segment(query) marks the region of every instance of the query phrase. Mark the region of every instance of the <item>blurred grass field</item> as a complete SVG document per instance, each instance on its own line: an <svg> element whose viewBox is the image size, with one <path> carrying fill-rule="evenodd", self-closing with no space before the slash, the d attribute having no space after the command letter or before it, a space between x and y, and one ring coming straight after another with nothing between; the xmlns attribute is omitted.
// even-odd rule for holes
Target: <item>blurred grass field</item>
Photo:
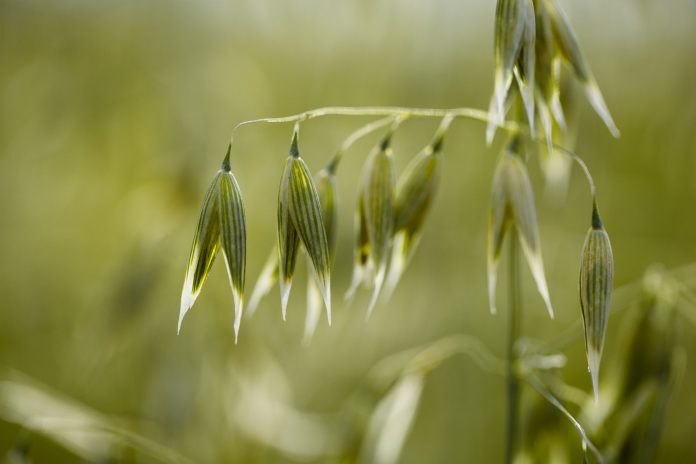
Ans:
<svg viewBox="0 0 696 464"><path fill-rule="evenodd" d="M323 320L310 346L302 346L304 284L297 281L285 324L275 289L252 318L243 321L238 345L234 346L232 297L219 261L177 338L176 325L182 279L203 193L224 155L232 126L241 120L291 114L315 107L375 105L487 108L492 88L493 1L337 1L291 0L173 2L0 0L0 269L0 380L0 453L10 459L26 446L32 462L87 462L110 453L110 442L93 430L78 438L86 448L67 446L17 423L22 411L50 412L32 392L65 399L85 413L89 424L133 431L154 446L197 462L321 462L309 451L333 447L334 420L354 409L369 370L385 356L453 334L474 334L497 355L503 356L506 318L489 315L486 297L486 224L491 176L504 139L499 135L491 148L485 147L483 123L457 120L445 143L446 159L442 185L418 252L391 300L365 321L366 294L349 306L337 304L331 328ZM696 262L696 4L690 0L563 1L623 136L614 140L585 102L580 103L580 127L576 150L594 173L614 251L617 287L637 281L654 262L668 269ZM502 460L505 403L503 378L483 371L467 357L456 357L437 368L429 378L400 462L496 462ZM525 269L524 335L550 341L581 318L577 294L579 256L589 220L588 191L580 172L574 169L567 198L545 194L538 163L531 162L546 269L557 318L550 321ZM248 230L247 295L275 241L277 187L290 139L292 125L258 125L239 129L233 153L234 169L246 202ZM696 450L690 434L696 427L696 375L688 362L696 355L696 325L684 322L676 335L687 356L687 371L670 402L657 462L695 462ZM355 145L341 166L339 236L333 287L337 303L349 283L352 262L354 189L364 157L378 139L376 135ZM318 170L351 131L369 120L355 117L328 117L304 123L301 149L312 170ZM393 142L399 170L429 141L437 120L407 120ZM568 383L590 391L580 327L563 373ZM329 423L321 432L308 426L307 417L278 413L268 397ZM129 451L99 462L150 462L160 455ZM607 357L616 345L622 312L609 322ZM11 389L12 385L40 385L34 390Z"/></svg>

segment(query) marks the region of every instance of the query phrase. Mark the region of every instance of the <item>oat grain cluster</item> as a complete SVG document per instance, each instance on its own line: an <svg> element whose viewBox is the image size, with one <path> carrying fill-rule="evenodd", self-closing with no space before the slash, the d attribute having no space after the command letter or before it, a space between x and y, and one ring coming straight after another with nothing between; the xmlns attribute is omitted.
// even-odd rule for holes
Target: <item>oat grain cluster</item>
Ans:
<svg viewBox="0 0 696 464"><path fill-rule="evenodd" d="M304 340L308 344L316 330L324 307L328 325L332 320L332 274L336 253L339 218L337 183L341 161L356 140L386 128L373 149L366 154L360 178L350 180L356 185L352 275L345 298L350 300L363 288L369 296L365 313L370 316L379 302L390 298L417 249L436 199L445 160L443 145L451 124L458 118L486 122L485 139L491 143L498 128L507 136L491 181L487 253L488 298L491 313L496 313L498 270L507 236L511 238L508 300L509 325L507 371L508 378L509 430L506 455L510 461L514 453L517 394L521 371L515 344L519 341L520 296L516 265L519 246L548 315L555 317L545 273L534 190L528 162L536 155L549 183L560 179L567 184L572 162L580 167L590 186L592 202L592 224L582 249L579 278L579 314L584 324L587 359L594 396L599 401L599 369L609 317L615 267L610 242L598 213L596 187L585 161L563 144L575 138L575 129L569 118L571 102L565 93L564 76L568 75L581 85L588 101L615 137L619 134L569 22L554 0L497 0L495 20L493 93L488 113L470 108L336 107L321 108L286 117L244 121L233 128L233 139L238 128L255 123L294 123L289 151L279 182L277 201L277 240L254 287L247 312L250 317L276 284L279 288L282 319L287 318L291 290L299 256L306 257L307 282ZM235 309L234 328L236 340L242 315L245 279L246 241L245 215L241 192L230 166L231 141L221 169L215 176L203 202L182 290L179 326L196 299L218 251L222 251L234 297ZM314 172L300 154L300 126L310 120L327 115L380 117L350 134L324 166ZM396 172L395 157L408 155L394 152L393 139L411 118L438 118L440 122L429 142L414 155L403 172ZM573 418L544 386L533 377L527 381L558 409ZM582 427L575 421L585 445L599 455ZM557 357L547 356L541 364L557 366Z"/></svg>

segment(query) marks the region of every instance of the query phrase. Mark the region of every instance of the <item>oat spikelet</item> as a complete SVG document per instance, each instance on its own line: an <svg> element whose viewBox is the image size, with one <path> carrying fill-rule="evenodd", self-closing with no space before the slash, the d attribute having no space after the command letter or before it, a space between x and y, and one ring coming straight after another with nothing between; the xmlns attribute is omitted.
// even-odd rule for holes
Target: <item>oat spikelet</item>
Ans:
<svg viewBox="0 0 696 464"><path fill-rule="evenodd" d="M235 316L234 321L235 341L237 340L243 308L246 260L246 230L244 206L239 186L230 168L230 146L220 169L211 183L204 200L187 268L182 291L178 330L180 332L183 319L188 311L193 305L211 268L218 249L222 249L235 305Z"/></svg>
<svg viewBox="0 0 696 464"><path fill-rule="evenodd" d="M415 251L420 240L424 223L429 213L438 188L442 161L442 148L445 134L452 120L451 116L447 116L442 121L431 143L422 150L409 164L400 177L396 187L395 208L394 238L388 279L385 289L385 296L391 295L399 280Z"/></svg>
<svg viewBox="0 0 696 464"><path fill-rule="evenodd" d="M517 153L520 149L520 142L516 137L510 143L500 159L493 178L488 233L488 279L490 311L496 313L495 299L497 279L497 269L505 236L510 226L516 227L522 249L539 292L543 299L550 317L555 317L551 304L543 266L534 199L530 181L524 164Z"/></svg>
<svg viewBox="0 0 696 464"><path fill-rule="evenodd" d="M363 213L369 246L370 259L373 266L373 293L368 308L368 317L374 308L386 279L387 275L394 221L394 191L395 177L392 152L390 145L392 135L388 135L379 146L370 155L363 173L363 181L361 192Z"/></svg>
<svg viewBox="0 0 696 464"><path fill-rule="evenodd" d="M278 220L280 259L280 273L281 295L284 318L286 313L287 302L299 244L303 246L312 264L311 269L315 280L322 294L329 320L331 316L330 281L330 256L323 215L316 187L306 164L300 156L298 148L298 139L299 125L295 125L290 152L283 175L279 195Z"/></svg>
<svg viewBox="0 0 696 464"><path fill-rule="evenodd" d="M592 225L587 234L583 248L581 262L579 281L580 300L584 325L588 368L591 375L594 394L597 400L599 393L599 371L610 308L614 269L612 250L608 234L604 228L595 203L593 203Z"/></svg>
<svg viewBox="0 0 696 464"><path fill-rule="evenodd" d="M246 259L246 227L244 207L238 183L230 171L229 152L222 165L220 185L218 192L220 232L220 241L230 284L233 294L235 309L234 329L235 333L235 342L237 341L243 309Z"/></svg>
<svg viewBox="0 0 696 464"><path fill-rule="evenodd" d="M315 176L315 182L320 205L322 212L323 222L327 240L329 252L329 267L332 267L335 251L337 219L337 199L335 173L336 164L333 160ZM320 310L322 298L322 293L315 280L308 278L307 285L307 299L306 303L307 307L303 343L309 344L318 324L320 316ZM329 325L331 325L331 313L327 311L327 320Z"/></svg>
<svg viewBox="0 0 696 464"><path fill-rule="evenodd" d="M178 333L180 332L183 320L186 314L195 302L211 268L220 243L219 236L220 232L218 214L218 203L217 199L221 174L219 172L214 178L205 195L186 271L181 297L180 312L178 322Z"/></svg>
<svg viewBox="0 0 696 464"><path fill-rule="evenodd" d="M560 54L572 69L575 75L582 83L588 100L614 137L619 137L620 133L611 115L589 65L582 54L578 41L563 11L557 6L553 0L545 0L545 6L548 11L555 44Z"/></svg>
<svg viewBox="0 0 696 464"><path fill-rule="evenodd" d="M534 131L534 72L535 52L534 47L536 30L533 0L497 0L494 30L494 89L489 108L490 119L486 133L487 143L491 143L497 126L503 125L505 115L505 108L511 84L514 78L517 81L531 130Z"/></svg>

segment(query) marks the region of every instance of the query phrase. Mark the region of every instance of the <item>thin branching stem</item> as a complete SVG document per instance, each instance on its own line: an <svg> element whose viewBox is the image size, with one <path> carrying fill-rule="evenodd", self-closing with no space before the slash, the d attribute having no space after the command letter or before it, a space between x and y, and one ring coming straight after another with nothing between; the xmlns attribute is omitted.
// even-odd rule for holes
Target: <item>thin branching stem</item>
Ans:
<svg viewBox="0 0 696 464"><path fill-rule="evenodd" d="M517 427L519 420L519 382L517 370L517 342L520 336L521 296L521 289L519 281L519 275L517 237L517 233L514 229L509 239L508 278L508 323L507 352L507 433L505 457L505 462L509 464L513 462L517 438Z"/></svg>
<svg viewBox="0 0 696 464"><path fill-rule="evenodd" d="M328 163L326 168L329 172L334 173L343 156L352 146L356 142L366 136L388 125L394 121L394 116L389 116L369 123L361 127L352 133L345 139L332 159Z"/></svg>
<svg viewBox="0 0 696 464"><path fill-rule="evenodd" d="M464 118L489 123L492 119L488 112L478 109L464 107L448 109L381 106L355 107L339 107L323 107L284 117L261 118L241 122L233 127L230 144L240 127L260 123L285 123L300 122L324 116L379 116L433 118L442 118L449 115L454 118ZM514 122L508 121L501 124L499 128L513 132L522 132L520 125Z"/></svg>
<svg viewBox="0 0 696 464"><path fill-rule="evenodd" d="M587 179L590 189L593 201L596 195L596 187L592 176L586 164L582 158L572 151L568 149L556 144L552 144L553 148L560 151L570 157L580 166L584 173Z"/></svg>
<svg viewBox="0 0 696 464"><path fill-rule="evenodd" d="M389 117L389 119L379 120L365 126L354 133L354 139L349 138L343 143L348 147L340 149L338 157L351 145L357 140L382 127L395 118L399 119L414 118L463 118L488 123L494 120L488 112L479 109L463 107L449 109L388 106L377 106L355 107L336 106L318 108L287 116L279 117L260 118L241 122L233 127L230 142L231 146L238 129L244 126L262 123L297 123L325 116L382 116ZM595 184L588 168L582 158L570 150L556 144L552 144L553 147L571 157L582 169L588 181L593 199L596 192ZM514 121L505 121L497 127L515 134L525 134L534 141L540 142L541 138L535 137L534 134L529 134L527 129Z"/></svg>
<svg viewBox="0 0 696 464"><path fill-rule="evenodd" d="M491 353L481 340L474 336L461 334L445 337L427 346L415 355L405 369L405 373L429 371L454 355L459 354L463 354L468 356L482 369L492 373L501 374L504 372L504 361Z"/></svg>
<svg viewBox="0 0 696 464"><path fill-rule="evenodd" d="M584 428L567 409L561 402L537 377L532 374L528 374L523 378L527 383L539 393L551 404L567 417L578 432L582 439L585 446L591 451L600 464L604 463L604 459L601 453L597 447L589 438Z"/></svg>

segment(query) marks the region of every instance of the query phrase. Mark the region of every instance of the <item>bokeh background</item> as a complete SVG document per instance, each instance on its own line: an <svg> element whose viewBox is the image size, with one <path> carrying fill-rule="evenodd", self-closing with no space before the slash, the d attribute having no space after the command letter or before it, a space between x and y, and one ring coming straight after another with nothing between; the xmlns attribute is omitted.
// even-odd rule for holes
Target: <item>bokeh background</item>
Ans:
<svg viewBox="0 0 696 464"><path fill-rule="evenodd" d="M335 323L329 328L324 319L310 345L303 345L304 271L299 273L286 323L282 321L275 288L252 318L243 320L238 345L233 344L233 302L221 262L217 262L179 337L175 334L181 284L202 197L225 152L232 126L239 121L267 116L281 116L327 105L380 105L486 108L492 89L493 1L320 1L316 0L172 1L1 0L0 5L0 339L0 456L33 462L340 462L341 443L356 442L376 400L368 387L371 368L386 356L454 334L474 335L496 355L504 356L506 313L490 316L486 296L486 222L491 175L504 137L485 147L483 123L460 120L449 131L441 188L418 251L392 298L365 321L365 293L351 305L340 304L351 274L355 185L365 156L378 139L377 133L355 145L341 166L339 243L334 276ZM562 1L623 136L616 141L581 98L576 149L595 175L602 213L614 247L617 288L638 281L655 262L669 270L696 261L696 3L689 0L631 0L570 2ZM428 375L399 462L499 462L503 455L505 409L503 377L483 370L467 356L454 356ZM550 321L525 269L523 334L539 341L567 337L565 381L589 392L577 294L579 256L590 213L588 189L580 172L574 168L566 197L547 190L534 157L529 170L536 189L543 253L557 319ZM247 295L275 241L276 189L287 151L292 125L254 125L238 131L232 162L246 202L248 229ZM658 462L695 462L693 433L696 428L696 375L689 362L696 354L696 326L684 316L673 338L686 355L686 370L670 399L658 450ZM300 150L312 169L318 170L350 132L370 118L328 117L303 124ZM403 124L394 141L399 170L430 138L437 120L413 120ZM607 357L617 342L622 312L610 320ZM526 403L539 399L526 390Z"/></svg>

